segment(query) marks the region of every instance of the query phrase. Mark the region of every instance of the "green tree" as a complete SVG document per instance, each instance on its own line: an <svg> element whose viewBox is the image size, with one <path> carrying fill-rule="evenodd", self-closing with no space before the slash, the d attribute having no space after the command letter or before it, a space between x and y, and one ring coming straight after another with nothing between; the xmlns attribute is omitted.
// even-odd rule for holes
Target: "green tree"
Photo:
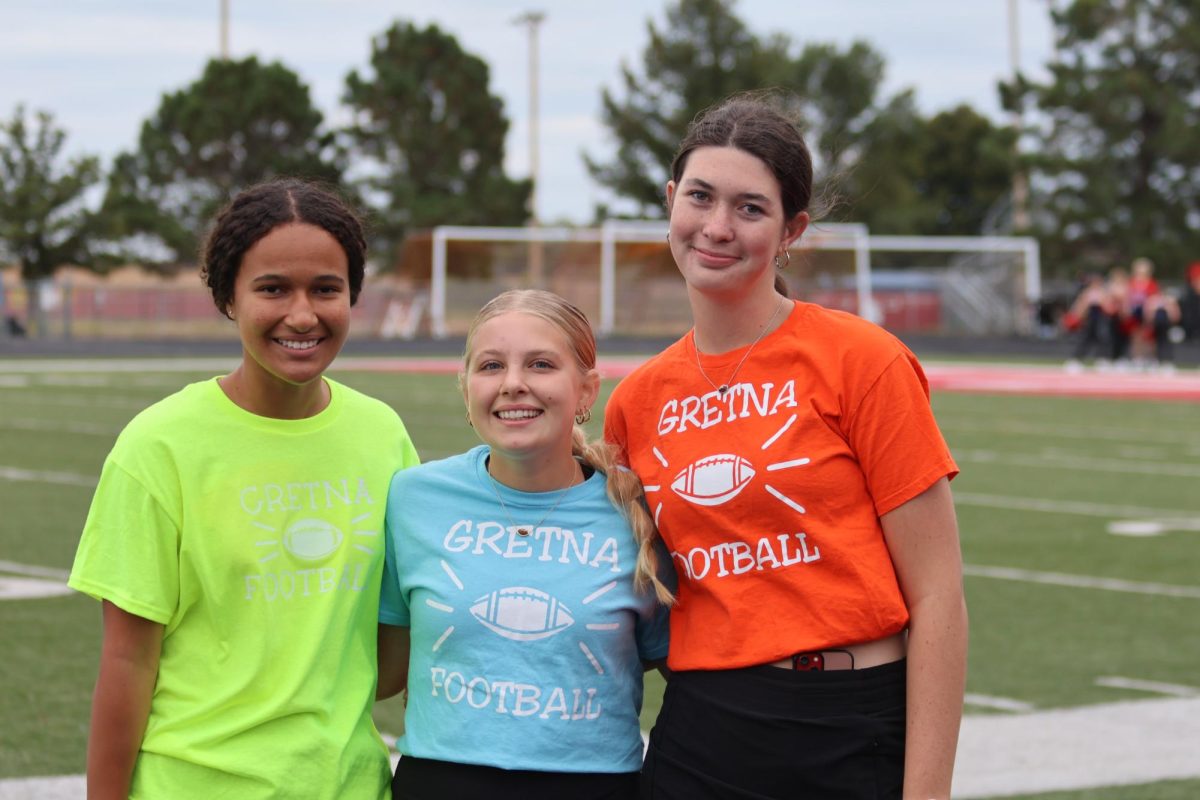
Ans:
<svg viewBox="0 0 1200 800"><path fill-rule="evenodd" d="M621 70L622 99L607 89L602 92L602 119L617 144L615 159L606 163L584 156L593 179L633 205L637 216L663 215L663 188L676 147L687 126L700 110L736 92L766 88L780 88L779 97L800 121L813 152L818 184L830 183L845 207L853 207L854 183L848 180L868 152L869 133L900 132L910 121L911 101L903 96L881 103L878 96L884 75L884 58L864 42L854 42L844 48L824 43L807 43L800 49L782 32L759 38L735 15L733 0L680 0L667 9L667 22L661 31L653 22L647 24L649 42L643 52L640 73L626 66ZM871 188L876 196L890 196L874 183Z"/></svg>
<svg viewBox="0 0 1200 800"><path fill-rule="evenodd" d="M88 260L88 234L94 218L85 205L85 191L100 180L99 160L91 155L64 161L62 150L66 139L65 131L57 127L50 113L37 111L30 120L23 106L18 106L10 120L0 120L0 245L20 267L21 275L27 286L28 320L35 322L39 334L44 332L40 311L39 280L50 276L57 267L68 262L82 263Z"/></svg>
<svg viewBox="0 0 1200 800"><path fill-rule="evenodd" d="M363 157L360 185L363 196L374 203L373 232L378 244L388 249L398 246L407 231L442 224L489 225L522 225L528 218L529 181L508 179L503 169L505 139L509 125L500 99L488 91L489 71L486 62L462 49L455 38L434 25L421 29L409 23L397 23L373 40L368 74L354 70L348 75L343 99L355 116L346 133L355 152Z"/></svg>
<svg viewBox="0 0 1200 800"><path fill-rule="evenodd" d="M1154 259L1163 274L1180 276L1184 264L1200 255L1200 141L1194 133L1200 125L1200 4L1175 0L1076 0L1053 15L1057 40L1057 59L1049 67L1049 79L1042 84L1019 80L1002 88L1008 105L1029 104L1038 112L1030 136L1034 224L1043 241L1043 260L1051 269L1106 268L1142 255Z"/></svg>
<svg viewBox="0 0 1200 800"><path fill-rule="evenodd" d="M975 235L982 232L993 209L1008 198L1016 165L1014 129L997 125L965 104L927 118L920 116L909 92L895 97L888 111L873 118L860 138L864 155L844 178L842 189L849 198L845 216L866 222L875 232L926 235Z"/></svg>
<svg viewBox="0 0 1200 800"><path fill-rule="evenodd" d="M239 60L211 60L199 80L180 90L164 95L157 111L142 125L137 151L118 156L110 173L108 190L102 211L110 238L138 246L141 256L174 264L192 259L206 227L214 213L239 190L273 176L292 175L339 183L344 159L334 146L334 134L322 131L322 114L313 106L308 89L294 72L279 63L261 64L255 57Z"/></svg>
<svg viewBox="0 0 1200 800"><path fill-rule="evenodd" d="M781 36L764 43L734 14L731 0L681 0L667 9L667 23L661 32L652 21L646 25L649 42L643 50L641 75L625 64L621 69L622 99L606 88L602 92L602 121L617 142L615 160L605 163L585 154L584 160L591 177L617 195L633 203L639 216L663 215L663 187L669 176L670 162L687 125L700 110L735 92L780 84L791 60L787 53L789 42Z"/></svg>

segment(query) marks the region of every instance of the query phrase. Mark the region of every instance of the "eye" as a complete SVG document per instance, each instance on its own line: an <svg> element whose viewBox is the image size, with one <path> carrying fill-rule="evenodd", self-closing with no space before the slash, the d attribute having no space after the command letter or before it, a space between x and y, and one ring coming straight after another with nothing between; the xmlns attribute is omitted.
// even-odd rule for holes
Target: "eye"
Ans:
<svg viewBox="0 0 1200 800"><path fill-rule="evenodd" d="M502 368L502 364L495 360L487 360L479 363L476 367L477 371L484 372L498 370Z"/></svg>
<svg viewBox="0 0 1200 800"><path fill-rule="evenodd" d="M538 358L533 360L530 364L531 368L545 370L554 369L555 367L553 362L544 358Z"/></svg>
<svg viewBox="0 0 1200 800"><path fill-rule="evenodd" d="M748 203L742 206L743 211L749 216L761 216L765 214L765 212L763 208L757 205Z"/></svg>
<svg viewBox="0 0 1200 800"><path fill-rule="evenodd" d="M255 292L269 296L275 296L281 294L285 291L285 287L279 284L262 284L254 288Z"/></svg>
<svg viewBox="0 0 1200 800"><path fill-rule="evenodd" d="M332 285L328 285L324 286L320 286L315 289L316 293L329 296L332 296L340 294L342 290L340 286Z"/></svg>
<svg viewBox="0 0 1200 800"><path fill-rule="evenodd" d="M691 199L697 202L705 202L711 198L708 192L700 189L692 189L686 195Z"/></svg>

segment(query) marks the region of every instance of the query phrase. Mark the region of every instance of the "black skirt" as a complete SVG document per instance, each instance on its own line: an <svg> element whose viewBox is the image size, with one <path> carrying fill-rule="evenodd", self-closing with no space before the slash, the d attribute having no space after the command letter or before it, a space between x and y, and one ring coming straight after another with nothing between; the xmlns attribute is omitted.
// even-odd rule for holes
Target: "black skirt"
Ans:
<svg viewBox="0 0 1200 800"><path fill-rule="evenodd" d="M577 773L513 770L411 757L401 757L392 780L393 800L502 800L507 797L528 800L637 800L638 773Z"/></svg>
<svg viewBox="0 0 1200 800"><path fill-rule="evenodd" d="M641 779L642 800L877 800L902 797L906 695L906 661L866 669L816 672L786 670L770 666L721 671L675 672L668 682L663 705L652 733Z"/></svg>

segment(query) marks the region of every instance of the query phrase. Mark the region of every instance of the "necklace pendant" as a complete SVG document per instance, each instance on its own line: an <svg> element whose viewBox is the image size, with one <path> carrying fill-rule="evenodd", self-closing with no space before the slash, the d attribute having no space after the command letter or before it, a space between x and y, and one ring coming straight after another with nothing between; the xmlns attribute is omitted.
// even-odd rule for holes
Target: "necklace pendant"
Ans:
<svg viewBox="0 0 1200 800"><path fill-rule="evenodd" d="M531 531L528 527L518 527L517 530L518 535L525 537L530 535Z"/></svg>
<svg viewBox="0 0 1200 800"><path fill-rule="evenodd" d="M727 393L729 389L728 385L722 384L717 390L719 395L723 397Z"/></svg>

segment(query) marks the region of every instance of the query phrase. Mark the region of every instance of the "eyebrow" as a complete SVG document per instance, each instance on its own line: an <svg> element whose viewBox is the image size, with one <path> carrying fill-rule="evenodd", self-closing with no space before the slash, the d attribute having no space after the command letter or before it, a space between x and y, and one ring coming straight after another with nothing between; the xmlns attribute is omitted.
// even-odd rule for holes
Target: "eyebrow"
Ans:
<svg viewBox="0 0 1200 800"><path fill-rule="evenodd" d="M561 358L563 355L552 350L536 350L518 354L520 358L524 359L541 357L542 358ZM474 355L474 358L502 356L506 354L502 351L494 349L480 351Z"/></svg>
<svg viewBox="0 0 1200 800"><path fill-rule="evenodd" d="M762 204L769 204L772 200L767 196L752 192L744 192L736 195L736 199L741 200L750 200ZM701 178L690 177L684 181L684 186L693 185L708 191L715 191L716 187Z"/></svg>
<svg viewBox="0 0 1200 800"><path fill-rule="evenodd" d="M267 273L256 277L252 279L252 283L277 282L291 282L293 279L286 275L278 273ZM346 279L335 273L317 275L314 282L333 283L343 284L346 283Z"/></svg>

